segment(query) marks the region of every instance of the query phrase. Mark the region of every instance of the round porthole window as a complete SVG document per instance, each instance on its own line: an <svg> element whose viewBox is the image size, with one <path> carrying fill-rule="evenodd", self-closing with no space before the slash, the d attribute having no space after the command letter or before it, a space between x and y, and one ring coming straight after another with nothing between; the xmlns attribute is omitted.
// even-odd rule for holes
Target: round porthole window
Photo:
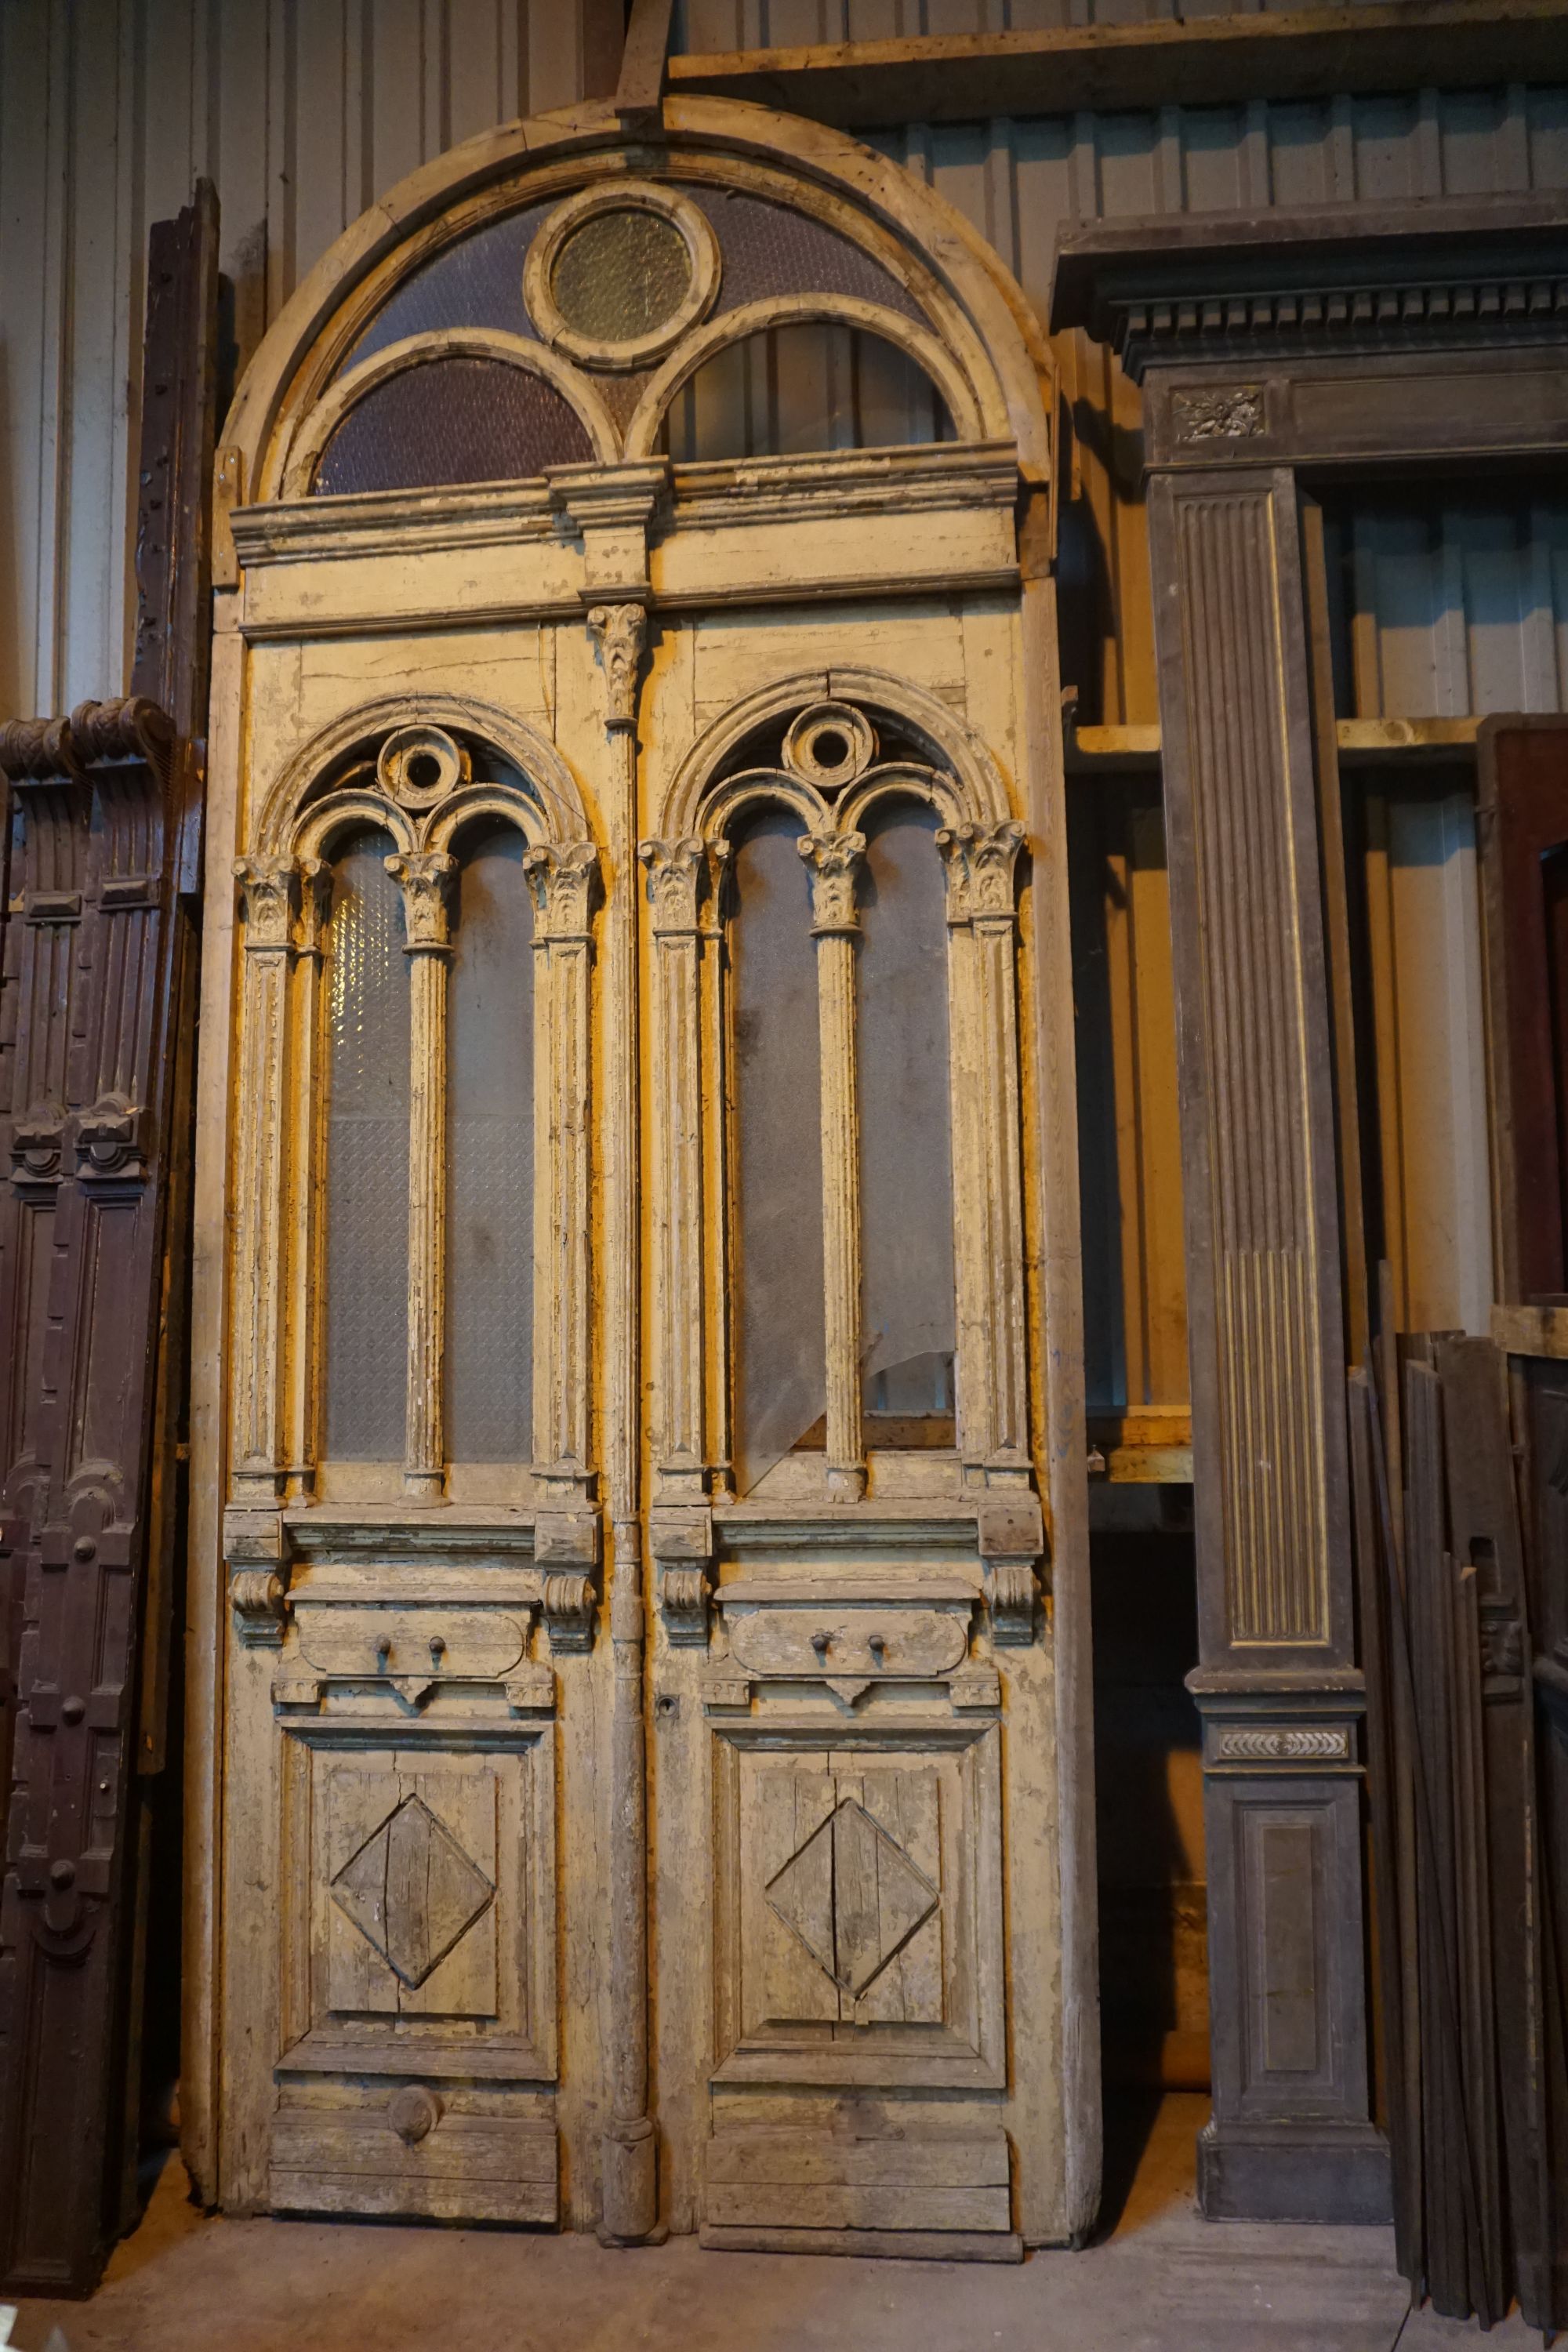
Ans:
<svg viewBox="0 0 1568 2352"><path fill-rule="evenodd" d="M718 291L721 264L717 241L705 215L687 199L651 184L618 183L584 191L558 207L531 245L524 267L524 295L530 313L543 340L584 364L604 368L637 368L661 356L710 310Z"/></svg>
<svg viewBox="0 0 1568 2352"><path fill-rule="evenodd" d="M830 700L802 712L786 730L782 748L784 769L818 790L830 794L860 776L876 758L878 747L874 730L862 713L848 704Z"/></svg>

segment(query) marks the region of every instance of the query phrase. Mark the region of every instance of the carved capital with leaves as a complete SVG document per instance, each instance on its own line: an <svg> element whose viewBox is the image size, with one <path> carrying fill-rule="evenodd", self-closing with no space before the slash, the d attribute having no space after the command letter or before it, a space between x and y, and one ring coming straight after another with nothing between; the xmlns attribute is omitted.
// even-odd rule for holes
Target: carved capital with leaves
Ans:
<svg viewBox="0 0 1568 2352"><path fill-rule="evenodd" d="M442 951L449 945L447 893L457 870L457 859L447 852L395 853L385 859L386 869L403 890L408 951Z"/></svg>
<svg viewBox="0 0 1568 2352"><path fill-rule="evenodd" d="M536 845L526 852L522 862L536 904L535 944L587 939L594 888L598 873L598 851L591 841L580 841Z"/></svg>
<svg viewBox="0 0 1568 2352"><path fill-rule="evenodd" d="M240 887L247 930L247 947L248 951L279 951L290 947L299 895L300 870L293 857L250 856L235 859L233 871Z"/></svg>
<svg viewBox="0 0 1568 2352"><path fill-rule="evenodd" d="M1018 853L1026 837L1026 827L1011 818L991 827L969 824L939 829L936 838L946 873L949 924L962 924L974 920L1012 921L1016 911L1015 872Z"/></svg>
<svg viewBox="0 0 1568 2352"><path fill-rule="evenodd" d="M652 926L656 935L693 934L698 927L698 907L707 871L704 845L697 835L665 840L648 839L639 844L637 855L647 872L648 890L652 909Z"/></svg>
<svg viewBox="0 0 1568 2352"><path fill-rule="evenodd" d="M641 605L632 601L591 607L585 622L605 677L607 701L606 723L613 731L635 727L639 665L646 639L646 616Z"/></svg>
<svg viewBox="0 0 1568 2352"><path fill-rule="evenodd" d="M866 846L866 836L858 832L827 832L806 835L797 842L798 852L811 869L813 902L813 930L815 935L854 934L860 929L856 899L857 878Z"/></svg>

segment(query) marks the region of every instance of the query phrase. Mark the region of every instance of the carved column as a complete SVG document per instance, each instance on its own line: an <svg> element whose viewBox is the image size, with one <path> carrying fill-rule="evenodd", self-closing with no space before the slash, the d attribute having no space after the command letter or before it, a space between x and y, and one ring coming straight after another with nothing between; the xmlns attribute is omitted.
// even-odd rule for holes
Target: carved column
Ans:
<svg viewBox="0 0 1568 2352"><path fill-rule="evenodd" d="M308 1495L313 1487L319 1448L317 1369L322 1360L318 1331L324 1306L319 1206L323 1190L321 1162L321 989L324 929L331 909L331 880L330 866L315 856L302 856L298 862L300 883L290 1063L289 1150L294 1173L290 1192L292 1210L288 1244L289 1315L285 1369L288 1492L294 1496Z"/></svg>
<svg viewBox="0 0 1568 2352"><path fill-rule="evenodd" d="M1360 1795L1354 1753L1361 1678L1353 1667L1338 1206L1315 777L1296 488L1289 471L1238 467L1155 478L1150 516L1178 1005L1202 1663L1189 1681L1204 1716L1215 2114L1200 2146L1200 2198L1210 2215L1373 2220L1388 2210L1387 2150L1369 2120L1363 1986Z"/></svg>
<svg viewBox="0 0 1568 2352"><path fill-rule="evenodd" d="M535 990L534 1257L536 1272L532 1454L536 1486L550 1501L583 1501L588 1472L588 1318L590 1183L588 1125L590 1025L591 904L599 861L595 845L587 841L531 847L522 860L534 898Z"/></svg>
<svg viewBox="0 0 1568 2352"><path fill-rule="evenodd" d="M410 1089L407 1363L404 1487L410 1497L438 1502L444 1491L445 1475L442 1403L446 1219L447 986L449 953L447 893L457 867L454 856L439 851L393 855L384 863L403 890L410 982L411 1079Z"/></svg>
<svg viewBox="0 0 1568 2352"><path fill-rule="evenodd" d="M1026 1319L1019 1134L1015 871L1026 828L1014 819L991 826L942 827L937 837L946 873L952 1035L952 1075L954 1150L954 1232L959 1316L961 1452L969 1475L998 1484L1026 1483L1029 1475L1026 1370Z"/></svg>
<svg viewBox="0 0 1568 2352"><path fill-rule="evenodd" d="M238 1229L234 1260L239 1275L234 1306L232 1493L237 1502L270 1501L282 1493L289 1446L283 1410L282 1305L288 1140L282 1108L287 1080L289 1020L289 989L300 876L292 856L256 856L235 861L246 923L236 1151Z"/></svg>
<svg viewBox="0 0 1568 2352"><path fill-rule="evenodd" d="M707 866L703 842L695 837L643 841L637 854L647 870L653 941L650 975L653 1078L652 1100L657 1164L654 1173L654 1328L652 1336L653 1448L660 1501L701 1503L704 1492L702 1248L703 1232L699 898Z"/></svg>
<svg viewBox="0 0 1568 2352"><path fill-rule="evenodd" d="M612 2240L644 2240L656 2225L658 2210L657 2143L647 2108L647 1969L643 1587L639 1483L639 1369L637 893L635 887L637 682L647 623L640 602L626 601L593 606L586 619L605 675L607 743L615 769L608 782L610 878L606 948L609 1056L605 1172L607 1480L613 1552L610 1616L615 1673L612 1733L610 1959L612 2035L608 2069L612 2114L602 2141L603 2234Z"/></svg>
<svg viewBox="0 0 1568 2352"><path fill-rule="evenodd" d="M859 1352L861 1270L858 1198L858 1127L856 1066L855 946L860 931L855 884L867 843L861 833L806 835L797 845L811 869L815 936L817 941L826 1362L826 1449L827 1492L831 1500L852 1503L864 1496L866 1476L862 1437Z"/></svg>

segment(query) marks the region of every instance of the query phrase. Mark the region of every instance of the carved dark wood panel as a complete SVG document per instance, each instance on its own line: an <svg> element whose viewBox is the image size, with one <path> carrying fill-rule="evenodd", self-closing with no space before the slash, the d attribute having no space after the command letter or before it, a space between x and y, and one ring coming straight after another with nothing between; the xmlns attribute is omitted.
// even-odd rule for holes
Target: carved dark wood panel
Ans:
<svg viewBox="0 0 1568 2352"><path fill-rule="evenodd" d="M1505 1300L1521 1301L1568 1288L1568 719L1507 719L1487 721L1479 740L1479 825L1489 971L1489 1022L1499 1185L1500 1290Z"/></svg>
<svg viewBox="0 0 1568 2352"><path fill-rule="evenodd" d="M163 1762L163 1721L184 1278L193 928L181 894L197 875L205 698L205 479L210 460L216 226L210 189L177 221L154 229L150 257L147 385L137 562L142 597L135 680L168 698L180 725L146 695L82 705L69 717L0 727L0 765L13 805L0 995L0 1499L10 1536L16 1694L5 1878L0 1896L0 2280L20 2292L89 2290L123 2214L128 2091L134 2087L137 1875L148 1851L148 1779Z"/></svg>

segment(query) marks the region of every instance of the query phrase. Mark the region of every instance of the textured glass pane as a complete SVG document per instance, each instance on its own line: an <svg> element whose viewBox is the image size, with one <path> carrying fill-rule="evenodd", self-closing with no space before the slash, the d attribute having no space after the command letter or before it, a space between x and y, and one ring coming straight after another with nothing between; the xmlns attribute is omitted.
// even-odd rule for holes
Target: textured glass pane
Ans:
<svg viewBox="0 0 1568 2352"><path fill-rule="evenodd" d="M840 293L877 302L919 322L924 314L899 281L858 245L805 214L731 190L688 184L678 189L706 214L719 237L722 260L718 314L769 296L792 292ZM340 374L382 348L410 335L468 325L490 326L533 339L537 332L521 299L527 249L556 203L552 199L490 222L433 255L392 293L337 370Z"/></svg>
<svg viewBox="0 0 1568 2352"><path fill-rule="evenodd" d="M898 802L869 822L861 897L863 934L858 962L858 1066L861 1116L862 1302L866 1408L890 1416L950 1416L955 1325L944 885L934 837L938 819L925 804Z"/></svg>
<svg viewBox="0 0 1568 2352"><path fill-rule="evenodd" d="M326 1145L326 1452L331 1459L399 1461L404 1454L408 1261L409 999L401 892L384 865L395 845L384 832L369 829L353 838L335 861L326 967L328 1110Z"/></svg>
<svg viewBox="0 0 1568 2352"><path fill-rule="evenodd" d="M522 867L523 840L513 826L489 824L461 838L448 998L448 1169L446 1361L448 1455L455 1462L527 1462L531 1453L532 1266L532 913Z"/></svg>
<svg viewBox="0 0 1568 2352"><path fill-rule="evenodd" d="M632 341L655 331L675 314L691 284L691 260L684 239L674 224L660 215L635 208L595 214L566 236L554 261L550 288L562 317L574 332L603 341Z"/></svg>
<svg viewBox="0 0 1568 2352"><path fill-rule="evenodd" d="M742 1492L751 1487L822 1413L826 1402L817 992L807 872L795 846L803 829L798 817L780 810L755 820L737 843L733 863L738 911L731 927L738 1315L736 1318L735 1410L737 1473Z"/></svg>
<svg viewBox="0 0 1568 2352"><path fill-rule="evenodd" d="M693 462L855 448L923 445L952 438L952 418L936 387L913 360L883 338L821 320L766 331L714 354L677 395L667 416L664 439L676 462Z"/></svg>
<svg viewBox="0 0 1568 2352"><path fill-rule="evenodd" d="M589 461L594 452L581 420L559 391L536 374L495 360L457 356L422 363L389 377L356 402L328 442L311 485L314 495L334 495L533 478L552 465Z"/></svg>

